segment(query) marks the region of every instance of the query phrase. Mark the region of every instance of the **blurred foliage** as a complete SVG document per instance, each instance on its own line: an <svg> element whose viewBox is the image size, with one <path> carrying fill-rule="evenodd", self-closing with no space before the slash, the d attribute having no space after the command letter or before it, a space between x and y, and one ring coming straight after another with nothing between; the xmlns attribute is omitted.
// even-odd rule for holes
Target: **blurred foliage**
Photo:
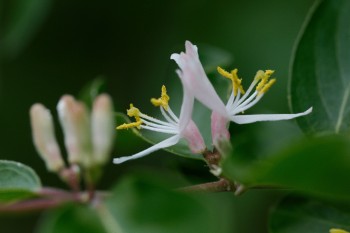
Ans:
<svg viewBox="0 0 350 233"><path fill-rule="evenodd" d="M23 164L16 162L0 160L0 202L6 202L6 203L25 199L30 197L35 196L35 192L41 188L41 182L34 170L27 166Z"/></svg>
<svg viewBox="0 0 350 233"><path fill-rule="evenodd" d="M287 233L310 232L329 232L331 228L342 229L348 231L350 230L350 216L348 207L342 207L332 204L326 204L316 200L311 200L304 198L289 196L281 201L277 207L271 211L269 226L271 233Z"/></svg>
<svg viewBox="0 0 350 233"><path fill-rule="evenodd" d="M330 133L349 132L350 120L350 106L349 102L350 92L350 52L349 48L350 40L350 2L346 0L336 0L332 1L322 1L315 9L311 17L306 23L301 35L294 54L291 70L290 95L293 111L298 112L303 111L313 104L313 114L298 119L298 123L305 132L321 134Z"/></svg>
<svg viewBox="0 0 350 233"><path fill-rule="evenodd" d="M349 137L330 136L301 141L283 149L276 154L272 155L267 158L261 159L254 162L245 158L245 155L238 154L234 151L227 155L227 157L223 162L223 170L225 175L232 180L241 182L248 187L260 186L265 187L273 187L278 186L291 189L299 192L346 201L348 202L350 197L349 195L350 187L348 184L350 177L350 156Z"/></svg>

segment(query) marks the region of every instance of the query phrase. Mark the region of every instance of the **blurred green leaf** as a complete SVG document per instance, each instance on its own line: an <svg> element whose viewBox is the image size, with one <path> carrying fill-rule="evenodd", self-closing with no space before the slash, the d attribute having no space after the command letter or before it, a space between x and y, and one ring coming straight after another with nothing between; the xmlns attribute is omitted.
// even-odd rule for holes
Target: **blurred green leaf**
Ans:
<svg viewBox="0 0 350 233"><path fill-rule="evenodd" d="M94 209L91 208L91 207L79 205L70 205L54 210L46 214L43 218L38 227L37 233L76 233L80 232L87 233L102 233L106 232L97 215ZM117 231L114 232L117 233Z"/></svg>
<svg viewBox="0 0 350 233"><path fill-rule="evenodd" d="M223 171L228 178L234 181L239 181L248 187L257 186L274 186L288 188L301 192L328 198L335 198L341 200L349 200L350 186L349 182L350 178L350 149L349 138L338 136L328 136L308 140L304 140L286 148L275 154L267 158L253 161L248 161L246 157L235 153L228 154L222 163Z"/></svg>
<svg viewBox="0 0 350 233"><path fill-rule="evenodd" d="M334 206L324 204L315 200L312 200L290 197L283 200L271 213L269 223L270 233L290 233L321 232L328 233L331 228L336 228L350 231L350 215L349 210L345 211Z"/></svg>
<svg viewBox="0 0 350 233"><path fill-rule="evenodd" d="M96 97L100 94L105 90L105 80L101 77L97 77L99 78L94 79L90 82L84 86L78 95L78 98L82 101L90 108L91 108Z"/></svg>
<svg viewBox="0 0 350 233"><path fill-rule="evenodd" d="M39 178L32 168L17 162L2 160L0 160L0 202L7 202L24 199L34 195L37 190L41 188L41 183Z"/></svg>
<svg viewBox="0 0 350 233"><path fill-rule="evenodd" d="M0 51L7 55L14 56L18 54L20 50L24 47L33 36L36 32L38 28L43 22L48 13L51 8L52 0L12 0L2 5L3 9L4 16L2 18L2 29L0 32Z"/></svg>
<svg viewBox="0 0 350 233"><path fill-rule="evenodd" d="M349 130L350 122L350 51L349 47L350 41L350 1L346 0L324 0L319 3L312 13L305 26L297 45L291 67L290 93L291 106L294 112L299 112L304 111L311 106L313 106L313 113L297 119L300 126L305 132L312 133L336 133Z"/></svg>
<svg viewBox="0 0 350 233"><path fill-rule="evenodd" d="M224 99L228 98L229 91L228 93L230 83L218 74L214 74L212 73L219 64L221 66L228 65L232 60L231 56L228 53L221 49L210 46L200 47L199 54L202 61L203 59L203 66L207 72L211 72L212 74L208 75L210 80L220 97ZM210 123L210 119L211 111L202 105L197 103L196 103L194 107L192 116L200 131L208 148L212 146ZM174 76L166 85L168 90L168 93L171 99L169 104L174 112L180 112L183 97L182 86L178 77ZM164 150L187 158L196 159L203 159L202 155L192 153L188 147L186 142L183 138L179 143ZM147 130L140 130L132 129L133 132L144 140L152 144L157 143L169 137L168 135ZM130 122L125 114L117 113L117 121L118 125L123 123ZM159 117L159 119L164 119L159 113L152 115L155 117Z"/></svg>
<svg viewBox="0 0 350 233"><path fill-rule="evenodd" d="M233 61L233 59L232 55L223 49L213 46L204 44L200 44L199 46L198 44L199 49L199 53L201 61L206 73L212 73L216 72L217 68L217 66L226 66L230 65Z"/></svg>
<svg viewBox="0 0 350 233"><path fill-rule="evenodd" d="M210 203L203 202L200 196L194 196L169 190L169 185L164 185L164 181L143 175L141 176L136 176L123 179L116 187L113 192L113 196L106 203L108 209L102 218L106 219L110 215L113 221L109 224L121 230L117 232L165 233L176 233L181 232L185 233L200 232L207 233L218 232L216 233L228 232L225 224L218 226L218 223L222 223L222 217L219 213L225 213L225 207L218 213L218 208L210 207Z"/></svg>

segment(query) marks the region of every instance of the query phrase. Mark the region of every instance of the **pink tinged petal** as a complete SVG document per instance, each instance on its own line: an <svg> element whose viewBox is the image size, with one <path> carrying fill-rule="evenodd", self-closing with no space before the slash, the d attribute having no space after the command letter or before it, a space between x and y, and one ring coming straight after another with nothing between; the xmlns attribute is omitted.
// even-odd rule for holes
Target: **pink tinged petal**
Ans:
<svg viewBox="0 0 350 233"><path fill-rule="evenodd" d="M45 162L46 166L49 171L56 172L60 170L65 167L61 154L60 149L56 140L53 123L52 117L49 110L44 107L43 105L39 104L34 104L30 110L30 115L33 139L36 149L41 157Z"/></svg>
<svg viewBox="0 0 350 233"><path fill-rule="evenodd" d="M94 163L99 164L104 164L108 160L112 150L115 133L115 124L113 110L113 105L110 96L106 94L102 94L97 97L94 102L92 111L91 120L92 139L93 153L93 157Z"/></svg>
<svg viewBox="0 0 350 233"><path fill-rule="evenodd" d="M312 112L312 107L310 108L304 112L295 114L268 114L248 115L240 115L231 117L231 120L236 123L239 124L245 124L257 122L262 121L272 121L287 120L306 115Z"/></svg>
<svg viewBox="0 0 350 233"><path fill-rule="evenodd" d="M195 123L191 120L184 131L183 130L181 136L187 140L189 147L192 152L196 154L200 154L205 151L206 147L202 136Z"/></svg>
<svg viewBox="0 0 350 233"><path fill-rule="evenodd" d="M212 139L214 146L218 146L220 141L226 140L226 141L230 140L230 134L228 130L228 127L229 119L214 111L213 110L211 117L211 127Z"/></svg>
<svg viewBox="0 0 350 233"><path fill-rule="evenodd" d="M189 91L186 86L183 85L183 101L181 107L179 119L179 131L181 132L186 129L187 126L190 121L191 121L192 117L193 108L194 102L194 97Z"/></svg>
<svg viewBox="0 0 350 233"><path fill-rule="evenodd" d="M86 107L83 103L76 101L72 96L68 95L64 95L60 100L57 106L57 110L59 115L60 122L63 130L65 140L65 144L68 154L68 161L71 163L82 163L85 167L89 167L92 163L91 159L92 155L91 148L91 142L90 121L88 113Z"/></svg>
<svg viewBox="0 0 350 233"><path fill-rule="evenodd" d="M171 59L175 60L175 61L179 66L182 72L177 72L180 78L183 82L183 85L187 87L192 94L203 104L209 108L222 114L223 115L227 115L225 105L217 94L214 88L210 82L206 75L203 67L199 59L197 47L193 45L188 41L186 41L186 53L174 54L171 55Z"/></svg>
<svg viewBox="0 0 350 233"><path fill-rule="evenodd" d="M147 149L131 156L127 156L118 158L114 158L113 161L114 164L120 164L126 161L140 158L145 156L155 151L169 147L174 145L178 143L180 139L180 137L179 135L175 135L154 145Z"/></svg>

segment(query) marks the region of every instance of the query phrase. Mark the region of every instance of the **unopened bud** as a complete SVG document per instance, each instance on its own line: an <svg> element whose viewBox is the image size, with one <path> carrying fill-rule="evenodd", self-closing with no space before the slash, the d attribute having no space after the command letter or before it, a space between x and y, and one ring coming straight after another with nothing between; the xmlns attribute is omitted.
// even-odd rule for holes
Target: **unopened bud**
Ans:
<svg viewBox="0 0 350 233"><path fill-rule="evenodd" d="M111 99L109 95L105 94L100 94L95 100L93 106L91 123L92 133L93 155L93 160L98 164L104 164L108 159L110 155L112 150L115 132L115 125L113 108L113 104Z"/></svg>
<svg viewBox="0 0 350 233"><path fill-rule="evenodd" d="M49 110L44 107L43 105L39 104L34 104L30 110L30 115L33 139L36 149L41 157L45 162L46 166L49 171L56 172L60 170L65 166L61 154L57 141L56 141L54 129L52 117Z"/></svg>
<svg viewBox="0 0 350 233"><path fill-rule="evenodd" d="M91 145L89 115L87 111L86 106L82 103L75 100L72 96L68 95L64 95L60 100L57 106L57 109L60 121L63 131L65 140L64 140L68 155L68 160L71 164L78 163L82 164L86 167L88 167L92 164L91 157Z"/></svg>

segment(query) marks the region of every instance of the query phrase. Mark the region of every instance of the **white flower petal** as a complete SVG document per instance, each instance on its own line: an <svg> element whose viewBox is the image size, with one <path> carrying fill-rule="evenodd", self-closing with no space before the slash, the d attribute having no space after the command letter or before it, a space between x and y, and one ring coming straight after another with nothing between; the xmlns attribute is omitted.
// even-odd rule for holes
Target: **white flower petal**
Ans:
<svg viewBox="0 0 350 233"><path fill-rule="evenodd" d="M272 121L287 120L292 119L297 117L306 115L312 112L312 107L310 108L304 112L295 114L267 114L247 115L240 115L231 117L231 120L236 123L239 124L245 124L257 122L262 121Z"/></svg>
<svg viewBox="0 0 350 233"><path fill-rule="evenodd" d="M186 127L192 118L192 114L194 102L194 97L189 91L186 86L183 85L183 101L181 107L180 115L179 118L180 118L179 123L179 131L182 132Z"/></svg>
<svg viewBox="0 0 350 233"><path fill-rule="evenodd" d="M180 136L179 135L175 135L156 144L147 149L140 152L131 156L127 156L118 158L114 158L113 161L114 164L119 164L129 160L137 159L145 156L151 153L160 149L166 148L175 145L180 140Z"/></svg>
<svg viewBox="0 0 350 233"><path fill-rule="evenodd" d="M190 92L203 104L209 108L216 111L224 116L227 116L225 105L217 94L214 88L210 82L206 75L203 67L199 59L198 54L197 47L193 45L188 41L186 41L186 53L174 54L171 57L171 59L175 60L182 72L178 72L180 78L183 82L183 85L187 87Z"/></svg>

